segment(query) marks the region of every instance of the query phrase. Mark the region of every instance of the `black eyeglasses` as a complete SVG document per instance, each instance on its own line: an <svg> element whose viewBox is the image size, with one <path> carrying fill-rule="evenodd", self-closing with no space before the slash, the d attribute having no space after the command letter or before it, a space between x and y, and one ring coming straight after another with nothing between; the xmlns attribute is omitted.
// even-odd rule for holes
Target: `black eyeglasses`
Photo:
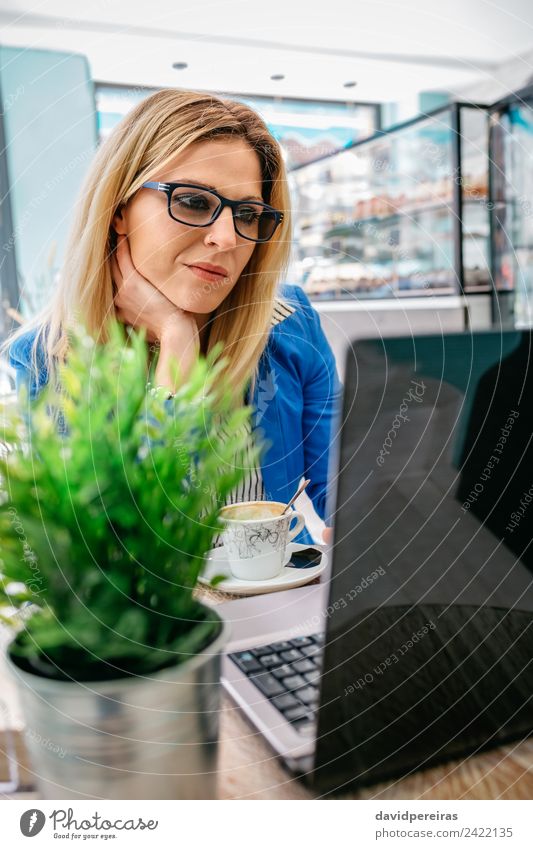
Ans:
<svg viewBox="0 0 533 849"><path fill-rule="evenodd" d="M215 191L190 184L175 183L145 182L142 187L165 192L168 199L168 213L175 221L194 227L204 227L214 223L226 206L231 208L235 229L241 237L256 242L265 242L271 239L276 229L283 220L283 213L263 203L254 201L236 201L225 198Z"/></svg>

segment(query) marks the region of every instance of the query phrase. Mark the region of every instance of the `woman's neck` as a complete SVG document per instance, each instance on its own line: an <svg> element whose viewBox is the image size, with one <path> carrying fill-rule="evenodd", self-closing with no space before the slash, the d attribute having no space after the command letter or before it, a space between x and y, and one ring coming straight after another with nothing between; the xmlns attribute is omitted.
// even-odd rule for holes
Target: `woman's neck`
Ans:
<svg viewBox="0 0 533 849"><path fill-rule="evenodd" d="M204 356L207 351L210 330L211 326L210 321L212 317L212 314L193 314L197 324L200 341L200 349Z"/></svg>

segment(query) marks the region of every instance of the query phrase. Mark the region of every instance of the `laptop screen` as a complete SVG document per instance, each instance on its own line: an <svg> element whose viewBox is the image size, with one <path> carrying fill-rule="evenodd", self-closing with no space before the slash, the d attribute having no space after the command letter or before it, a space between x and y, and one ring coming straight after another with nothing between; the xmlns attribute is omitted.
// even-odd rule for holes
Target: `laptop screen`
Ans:
<svg viewBox="0 0 533 849"><path fill-rule="evenodd" d="M327 616L327 639L316 765L318 778L366 782L428 764L530 731L527 705L533 685L529 671L527 683L522 674L533 655L529 627L533 605L533 382L531 331L512 331L356 341L348 351L336 491L333 567ZM507 693L489 710L484 709L496 691Z"/></svg>

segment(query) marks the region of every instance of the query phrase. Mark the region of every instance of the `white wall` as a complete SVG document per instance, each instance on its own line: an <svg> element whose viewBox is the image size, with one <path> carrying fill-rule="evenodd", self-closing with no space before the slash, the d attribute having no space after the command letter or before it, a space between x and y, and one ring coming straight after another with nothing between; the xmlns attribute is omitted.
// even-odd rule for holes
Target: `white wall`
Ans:
<svg viewBox="0 0 533 849"><path fill-rule="evenodd" d="M499 65L488 79L487 77L482 80L459 90L460 98L470 101L491 104L509 93L520 89L533 83L533 49L523 55L515 57Z"/></svg>
<svg viewBox="0 0 533 849"><path fill-rule="evenodd" d="M322 326L336 358L339 375L343 379L346 346L355 339L397 336L406 336L430 333L462 332L467 326L466 312L469 308L467 299L458 296L428 297L421 298L389 299L381 301L369 300L314 303L320 314ZM476 327L488 326L490 322L490 300L488 296L477 296L469 300L475 302L470 310L475 315Z"/></svg>

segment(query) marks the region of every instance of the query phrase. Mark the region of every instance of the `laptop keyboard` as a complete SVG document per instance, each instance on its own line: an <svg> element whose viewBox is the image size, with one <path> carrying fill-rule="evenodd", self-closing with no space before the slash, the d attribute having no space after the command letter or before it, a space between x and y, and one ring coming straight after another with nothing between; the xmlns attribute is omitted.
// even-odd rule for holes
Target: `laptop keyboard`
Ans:
<svg viewBox="0 0 533 849"><path fill-rule="evenodd" d="M248 678L298 732L304 735L314 732L319 699L319 682L322 664L323 634L316 634L275 643L229 654L230 658Z"/></svg>

